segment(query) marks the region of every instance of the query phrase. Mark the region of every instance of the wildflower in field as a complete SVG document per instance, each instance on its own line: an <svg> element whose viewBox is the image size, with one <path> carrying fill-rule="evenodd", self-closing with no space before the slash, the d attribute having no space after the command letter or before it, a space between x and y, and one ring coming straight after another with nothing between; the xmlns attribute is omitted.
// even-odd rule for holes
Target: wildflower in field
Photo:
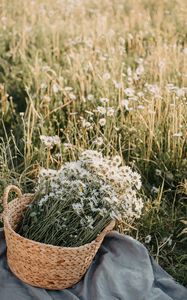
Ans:
<svg viewBox="0 0 187 300"><path fill-rule="evenodd" d="M176 88L175 91L177 97L184 97L185 95L185 90L182 88Z"/></svg>
<svg viewBox="0 0 187 300"><path fill-rule="evenodd" d="M61 142L59 136L55 135L56 136L50 136L40 135L40 139L43 144L47 147L49 148L53 148L55 145L60 146Z"/></svg>
<svg viewBox="0 0 187 300"><path fill-rule="evenodd" d="M102 126L102 127L106 125L106 119L105 118L101 118L99 121L100 126Z"/></svg>
<svg viewBox="0 0 187 300"><path fill-rule="evenodd" d="M137 68L135 72L138 77L139 77L143 74L145 70L143 64L140 64Z"/></svg>
<svg viewBox="0 0 187 300"><path fill-rule="evenodd" d="M96 138L93 142L95 144L99 146L101 146L103 143L104 142L102 137L100 137Z"/></svg>
<svg viewBox="0 0 187 300"><path fill-rule="evenodd" d="M140 98L144 97L144 92L139 92L138 91L137 96Z"/></svg>
<svg viewBox="0 0 187 300"><path fill-rule="evenodd" d="M147 235L145 238L145 243L148 244L149 244L152 238L151 235Z"/></svg>
<svg viewBox="0 0 187 300"><path fill-rule="evenodd" d="M84 119L82 119L82 124L83 128L92 129L93 128L92 124L88 121Z"/></svg>
<svg viewBox="0 0 187 300"><path fill-rule="evenodd" d="M115 109L112 107L108 107L107 110L107 116L111 117L114 116L115 112Z"/></svg>
<svg viewBox="0 0 187 300"><path fill-rule="evenodd" d="M121 82L117 82L116 80L113 80L114 85L116 89L121 89L123 86Z"/></svg>
<svg viewBox="0 0 187 300"><path fill-rule="evenodd" d="M98 106L97 109L98 112L103 115L106 114L106 108L102 106Z"/></svg>
<svg viewBox="0 0 187 300"><path fill-rule="evenodd" d="M65 149L70 149L74 148L74 145L70 143L64 143L63 145Z"/></svg>
<svg viewBox="0 0 187 300"><path fill-rule="evenodd" d="M74 93L69 93L68 95L71 100L76 100L77 97L76 96Z"/></svg>
<svg viewBox="0 0 187 300"><path fill-rule="evenodd" d="M133 88L127 88L123 90L125 91L123 92L127 95L125 96L133 97L135 93L135 92Z"/></svg>
<svg viewBox="0 0 187 300"><path fill-rule="evenodd" d="M95 99L94 96L95 95L89 94L88 93L87 100L89 101L93 101Z"/></svg>
<svg viewBox="0 0 187 300"><path fill-rule="evenodd" d="M154 186L151 188L151 193L154 194L158 194L159 190L160 189Z"/></svg>
<svg viewBox="0 0 187 300"><path fill-rule="evenodd" d="M56 83L55 82L52 86L52 89L55 94L59 92L60 90L61 92L61 87Z"/></svg>
<svg viewBox="0 0 187 300"><path fill-rule="evenodd" d="M56 174L59 172L53 169L50 169L40 168L38 176L39 175L41 177L48 177L56 175Z"/></svg>
<svg viewBox="0 0 187 300"><path fill-rule="evenodd" d="M169 92L173 92L175 89L175 87L173 83L168 83L166 86L167 91Z"/></svg>
<svg viewBox="0 0 187 300"><path fill-rule="evenodd" d="M100 102L104 104L109 102L109 99L107 98L100 98Z"/></svg>
<svg viewBox="0 0 187 300"><path fill-rule="evenodd" d="M134 101L134 102L138 101L138 98L135 94L134 96L128 97L129 102L130 101Z"/></svg>
<svg viewBox="0 0 187 300"><path fill-rule="evenodd" d="M161 176L162 174L161 170L157 169L156 168L155 173L157 176Z"/></svg>
<svg viewBox="0 0 187 300"><path fill-rule="evenodd" d="M121 99L121 104L128 112L129 108L129 100L128 99L124 99L122 101Z"/></svg>
<svg viewBox="0 0 187 300"><path fill-rule="evenodd" d="M147 90L147 91L156 96L160 94L160 89L157 84L145 84L145 86Z"/></svg>
<svg viewBox="0 0 187 300"><path fill-rule="evenodd" d="M104 73L102 77L104 81L108 81L111 77L110 73Z"/></svg>
<svg viewBox="0 0 187 300"><path fill-rule="evenodd" d="M47 88L47 84L45 83L41 83L40 88L42 89L40 90L45 90Z"/></svg>

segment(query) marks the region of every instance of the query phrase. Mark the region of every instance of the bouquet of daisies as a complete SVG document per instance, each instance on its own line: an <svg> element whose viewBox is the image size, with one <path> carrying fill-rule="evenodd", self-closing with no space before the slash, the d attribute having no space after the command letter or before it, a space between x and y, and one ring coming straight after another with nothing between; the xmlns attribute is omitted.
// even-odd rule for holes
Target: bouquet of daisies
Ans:
<svg viewBox="0 0 187 300"><path fill-rule="evenodd" d="M76 247L90 242L95 239L106 226L114 219L119 221L132 219L140 217L143 204L142 200L137 194L141 187L140 175L127 166L123 166L120 157L103 157L100 152L87 150L82 153L77 161L65 163L59 171L41 169L37 189L33 200L27 209L25 213L22 221L18 228L18 233L29 239L44 243L49 244L67 247Z"/></svg>

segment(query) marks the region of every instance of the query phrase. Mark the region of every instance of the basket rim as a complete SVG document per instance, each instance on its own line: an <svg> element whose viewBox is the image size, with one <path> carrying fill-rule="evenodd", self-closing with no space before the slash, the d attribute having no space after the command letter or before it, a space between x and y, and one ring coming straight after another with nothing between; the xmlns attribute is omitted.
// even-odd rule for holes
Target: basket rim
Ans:
<svg viewBox="0 0 187 300"><path fill-rule="evenodd" d="M53 244L47 244L35 241L24 237L19 234L11 227L8 216L7 215L3 215L4 223L4 230L6 235L6 225L11 232L11 233L19 239L23 240L38 246L45 248L51 248L61 250L66 250L64 249L71 250L80 250L84 248L93 244L96 244L100 242L104 239L105 235L104 233L106 232L106 234L114 228L115 224L115 220L113 220L106 225L106 226L94 240L89 243L76 247L68 247L52 245ZM23 194L22 197L31 197L35 195L30 193L28 193L27 194ZM16 197L8 204L10 204L14 201L19 199L21 198ZM103 233L104 235L102 239L102 237ZM101 236L101 239L98 238Z"/></svg>

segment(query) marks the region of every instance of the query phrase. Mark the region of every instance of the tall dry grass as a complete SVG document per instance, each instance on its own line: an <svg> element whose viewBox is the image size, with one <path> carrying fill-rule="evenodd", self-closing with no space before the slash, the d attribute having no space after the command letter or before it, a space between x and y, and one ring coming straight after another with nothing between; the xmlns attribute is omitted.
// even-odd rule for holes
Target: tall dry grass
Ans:
<svg viewBox="0 0 187 300"><path fill-rule="evenodd" d="M98 1L82 0L53 0L17 1L0 0L0 97L1 101L0 112L2 121L0 128L1 143L0 150L0 179L1 191L8 182L14 182L29 191L33 188L39 165L46 166L46 160L51 168L57 168L65 161L76 157L79 150L87 148L98 149L107 154L120 154L128 164L139 170L142 176L144 187L145 213L141 221L128 230L142 241L150 235L152 239L148 246L151 252L167 270L183 283L185 282L186 263L185 248L186 238L184 234L180 235L184 230L186 214L186 196L185 189L187 174L187 110L186 106L187 82L187 38L186 21L187 5L185 0L148 0L109 0ZM59 135L62 143L60 148L56 147L49 154L40 142L40 134L47 135ZM183 270L178 275L178 269Z"/></svg>

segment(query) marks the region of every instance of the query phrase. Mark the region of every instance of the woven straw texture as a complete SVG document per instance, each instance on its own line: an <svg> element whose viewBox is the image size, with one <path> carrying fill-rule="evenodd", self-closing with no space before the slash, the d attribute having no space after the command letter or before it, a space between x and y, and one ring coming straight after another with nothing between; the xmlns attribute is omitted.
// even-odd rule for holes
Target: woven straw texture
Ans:
<svg viewBox="0 0 187 300"><path fill-rule="evenodd" d="M114 228L115 222L113 221L107 226L95 240L88 244L78 247L71 248L69 247L60 247L37 242L24 238L15 232L17 225L20 221L24 211L33 198L33 194L26 194L22 195L20 190L15 186L11 185L6 188L3 197L4 212L3 214L5 235L7 246L7 259L10 268L15 275L23 281L31 285L47 289L52 289L59 290L70 287L79 281L88 269L106 234ZM14 199L9 203L7 203L8 197L10 191L14 191L18 194L18 198Z"/></svg>

